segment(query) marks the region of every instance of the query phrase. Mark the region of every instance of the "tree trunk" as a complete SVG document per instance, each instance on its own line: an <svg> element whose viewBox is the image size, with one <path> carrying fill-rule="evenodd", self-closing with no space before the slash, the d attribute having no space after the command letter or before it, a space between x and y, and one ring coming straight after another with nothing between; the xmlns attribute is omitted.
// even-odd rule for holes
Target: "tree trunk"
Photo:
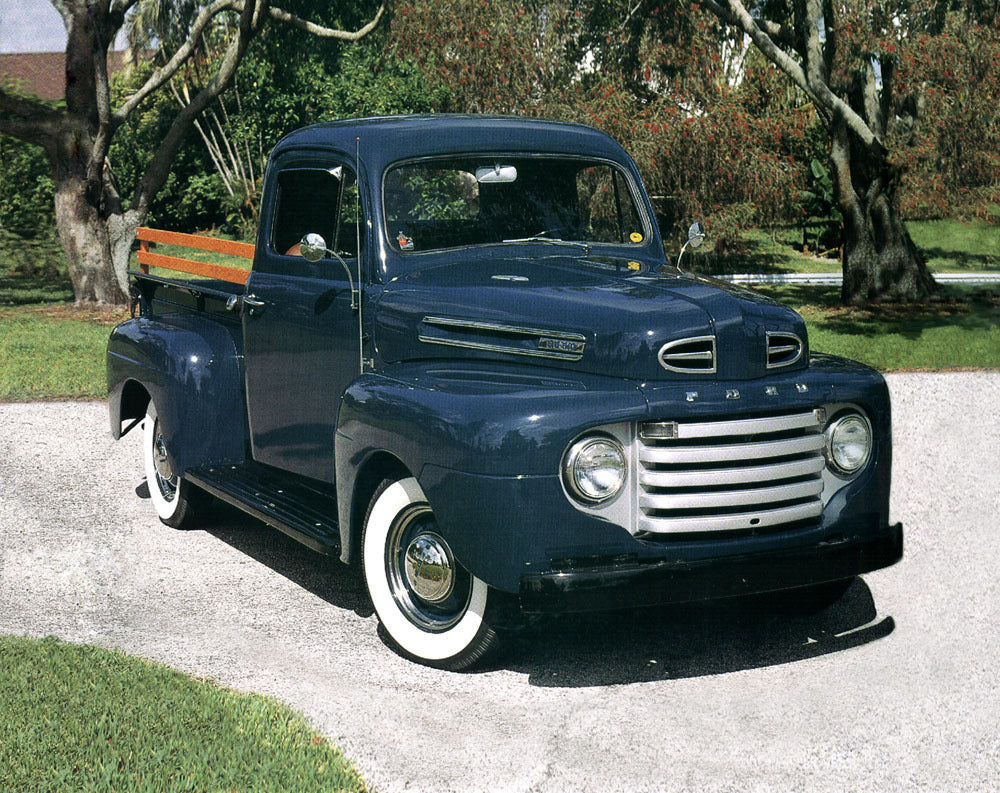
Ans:
<svg viewBox="0 0 1000 793"><path fill-rule="evenodd" d="M86 174L86 149L79 137L74 135L70 145L63 146L59 156L53 158L53 172L56 224L61 244L66 255L76 304L92 304L124 305L128 302L123 280L118 278L112 263L112 249L107 218L88 196Z"/></svg>
<svg viewBox="0 0 1000 793"><path fill-rule="evenodd" d="M832 131L831 163L837 199L843 218L843 269L842 302L847 305L861 305L880 300L912 302L926 300L937 288L921 253L914 244L900 216L896 191L898 175L886 160L883 152L875 151L858 144L852 145L845 127L839 122Z"/></svg>

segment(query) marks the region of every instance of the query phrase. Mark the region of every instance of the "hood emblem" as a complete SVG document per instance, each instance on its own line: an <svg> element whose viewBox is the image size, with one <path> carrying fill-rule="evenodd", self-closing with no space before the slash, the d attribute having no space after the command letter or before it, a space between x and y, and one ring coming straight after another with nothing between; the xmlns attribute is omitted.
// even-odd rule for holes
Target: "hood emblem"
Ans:
<svg viewBox="0 0 1000 793"><path fill-rule="evenodd" d="M584 351L585 346L585 342L572 340L543 337L538 340L537 346L539 350L555 351L567 353L580 354Z"/></svg>

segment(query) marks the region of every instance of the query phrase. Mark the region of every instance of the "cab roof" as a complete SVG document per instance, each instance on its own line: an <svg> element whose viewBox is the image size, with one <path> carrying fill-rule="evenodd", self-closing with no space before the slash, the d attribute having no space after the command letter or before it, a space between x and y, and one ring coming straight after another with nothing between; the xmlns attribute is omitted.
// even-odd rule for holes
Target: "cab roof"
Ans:
<svg viewBox="0 0 1000 793"><path fill-rule="evenodd" d="M607 158L621 162L631 162L622 147L604 133L582 124L507 116L430 114L424 115L389 116L345 120L312 125L295 131L282 138L275 147L272 158L287 151L316 148L331 149L354 155L356 145L362 161L371 169L380 171L394 161L426 156L482 152L572 154Z"/></svg>

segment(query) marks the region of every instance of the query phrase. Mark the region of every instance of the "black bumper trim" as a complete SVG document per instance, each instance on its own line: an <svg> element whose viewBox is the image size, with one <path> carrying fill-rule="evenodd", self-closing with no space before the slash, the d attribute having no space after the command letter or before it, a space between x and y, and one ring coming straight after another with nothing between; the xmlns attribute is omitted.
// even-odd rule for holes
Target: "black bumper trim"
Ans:
<svg viewBox="0 0 1000 793"><path fill-rule="evenodd" d="M695 562L658 560L650 562L590 567L576 570L527 574L520 579L520 602L522 611L528 613L551 613L597 611L623 607L724 598L799 587L846 578L890 566L902 558L903 548L902 524L897 522L870 539L819 544L782 551L700 560Z"/></svg>

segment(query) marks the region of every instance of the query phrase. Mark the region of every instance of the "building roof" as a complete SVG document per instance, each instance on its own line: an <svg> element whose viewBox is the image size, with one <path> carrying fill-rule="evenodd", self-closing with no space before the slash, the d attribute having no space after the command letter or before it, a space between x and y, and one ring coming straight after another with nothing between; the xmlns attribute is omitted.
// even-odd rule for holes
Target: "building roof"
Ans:
<svg viewBox="0 0 1000 793"><path fill-rule="evenodd" d="M0 54L0 83L6 88L12 86L22 93L49 101L58 101L64 99L65 89L65 52L30 52L28 53L8 53ZM108 53L108 70L110 76L122 70L126 65L126 51L113 51Z"/></svg>

